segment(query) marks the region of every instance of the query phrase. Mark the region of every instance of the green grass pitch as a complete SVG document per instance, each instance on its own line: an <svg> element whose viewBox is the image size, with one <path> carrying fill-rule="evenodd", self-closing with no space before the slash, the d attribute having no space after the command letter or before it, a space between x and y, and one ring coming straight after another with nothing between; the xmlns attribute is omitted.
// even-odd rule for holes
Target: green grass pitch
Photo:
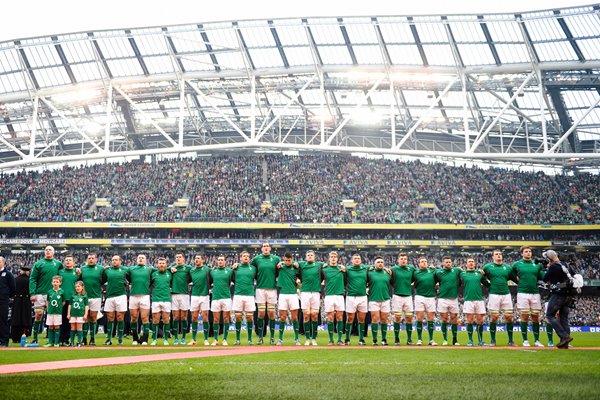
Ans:
<svg viewBox="0 0 600 400"><path fill-rule="evenodd" d="M391 347L386 348L358 347L354 336L352 348L314 348L298 351L166 361L108 367L97 367L0 376L0 391L5 399L62 399L73 397L88 399L171 398L246 399L272 398L283 399L361 399L438 398L442 399L465 398L537 398L586 399L598 398L600 387L600 351L577 350L577 346L600 347L600 334L576 333L572 350L504 349L470 349ZM110 350L81 349L66 351L60 349L9 351L0 352L0 364L145 354L164 352L199 350L205 346L122 349L113 346ZM327 334L319 333L320 345L326 344ZM504 344L506 338L499 334L499 345ZM286 332L286 342L291 345L290 334ZM461 334L458 340L465 341Z"/></svg>

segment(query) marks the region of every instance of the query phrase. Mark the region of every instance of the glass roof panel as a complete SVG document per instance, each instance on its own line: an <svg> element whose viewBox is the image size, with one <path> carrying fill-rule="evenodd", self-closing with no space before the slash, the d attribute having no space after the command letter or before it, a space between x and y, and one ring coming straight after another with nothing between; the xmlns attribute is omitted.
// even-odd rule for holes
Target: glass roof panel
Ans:
<svg viewBox="0 0 600 400"><path fill-rule="evenodd" d="M334 25L311 25L310 28L313 35L315 41L317 45L322 44L344 44L345 42L342 33L338 24L337 23Z"/></svg>
<svg viewBox="0 0 600 400"><path fill-rule="evenodd" d="M215 68L209 55L207 54L196 54L192 55L184 55L179 57L186 71L214 71Z"/></svg>
<svg viewBox="0 0 600 400"><path fill-rule="evenodd" d="M62 43L61 46L64 52L66 57L69 62L95 61L96 59L95 55L90 42L86 40L87 41L68 42Z"/></svg>
<svg viewBox="0 0 600 400"><path fill-rule="evenodd" d="M586 60L600 60L600 40L596 39L585 39L581 40L576 41L583 55Z"/></svg>
<svg viewBox="0 0 600 400"><path fill-rule="evenodd" d="M29 63L32 68L38 67L49 66L54 66L62 64L56 50L53 46L29 46L23 48L26 57Z"/></svg>
<svg viewBox="0 0 600 400"><path fill-rule="evenodd" d="M353 50L355 54L357 60L359 64L363 64L374 65L374 64L381 65L384 63L382 54L379 45L353 45Z"/></svg>
<svg viewBox="0 0 600 400"><path fill-rule="evenodd" d="M188 32L183 32L171 33L171 38L178 53L187 52L192 52L202 50L202 51L206 50L206 47L201 36L200 31L190 31Z"/></svg>
<svg viewBox="0 0 600 400"><path fill-rule="evenodd" d="M279 52L276 48L263 48L261 49L250 49L249 52L254 64L256 68L275 67L283 67L284 63L282 58Z"/></svg>
<svg viewBox="0 0 600 400"><path fill-rule="evenodd" d="M89 81L101 79L103 75L101 74L99 69L100 67L97 63L92 63L72 64L71 67L76 80L79 82Z"/></svg>
<svg viewBox="0 0 600 400"><path fill-rule="evenodd" d="M240 30L245 42L248 47L271 47L276 45L272 32L268 26L262 27L252 27L244 28Z"/></svg>
<svg viewBox="0 0 600 400"><path fill-rule="evenodd" d="M503 64L509 63L513 63L530 62L531 60L527 48L524 44L513 43L511 44L496 44L495 46L499 56L500 60Z"/></svg>
<svg viewBox="0 0 600 400"><path fill-rule="evenodd" d="M565 16L564 19L571 32L573 36L577 37L600 36L600 17L597 15L587 14L583 15Z"/></svg>
<svg viewBox="0 0 600 400"><path fill-rule="evenodd" d="M415 44L408 44L406 45L388 45L387 48L393 65L418 65L422 66L423 62L417 47Z"/></svg>
<svg viewBox="0 0 600 400"><path fill-rule="evenodd" d="M422 45L427 58L428 64L434 66L444 66L457 65L452 52L451 48L449 44L440 44L436 45Z"/></svg>
<svg viewBox="0 0 600 400"><path fill-rule="evenodd" d="M245 69L246 65L243 58L241 53L238 51L233 52L221 52L217 54L217 61L222 69L235 70Z"/></svg>
<svg viewBox="0 0 600 400"><path fill-rule="evenodd" d="M404 23L381 23L381 22L386 20L386 18L380 18L380 28L385 42L389 45L390 44L403 43L412 44L415 40L411 30L408 22L404 21Z"/></svg>
<svg viewBox="0 0 600 400"><path fill-rule="evenodd" d="M27 86L23 78L23 74L19 72L20 73L12 73L0 75L0 90L4 93L16 92L26 90Z"/></svg>
<svg viewBox="0 0 600 400"><path fill-rule="evenodd" d="M449 40L443 23L441 21L438 23L419 23L415 24L420 39L422 43L447 43Z"/></svg>
<svg viewBox="0 0 600 400"><path fill-rule="evenodd" d="M476 19L472 22L449 22L455 41L459 43L462 42L468 43L473 42L486 42L484 34L479 22Z"/></svg>
<svg viewBox="0 0 600 400"><path fill-rule="evenodd" d="M306 32L304 26L276 26L277 33L280 40L283 45L304 45L308 44Z"/></svg>
<svg viewBox="0 0 600 400"><path fill-rule="evenodd" d="M214 50L229 49L238 49L240 45L236 32L232 27L227 29L223 29L207 30L206 33L210 44Z"/></svg>
<svg viewBox="0 0 600 400"><path fill-rule="evenodd" d="M176 71L178 67L174 63L175 60L171 57L167 56L144 56L144 61L148 70L152 74L167 73Z"/></svg>
<svg viewBox="0 0 600 400"><path fill-rule="evenodd" d="M16 49L5 49L0 52L0 72L20 71L21 69L18 52Z"/></svg>
<svg viewBox="0 0 600 400"><path fill-rule="evenodd" d="M310 48L306 46L301 47L287 47L284 49L288 63L292 66L296 66L313 65L314 63L312 52Z"/></svg>
<svg viewBox="0 0 600 400"><path fill-rule="evenodd" d="M167 46L166 38L162 35L141 35L135 37L135 42L139 50L142 55L148 55L169 54L169 50Z"/></svg>
<svg viewBox="0 0 600 400"><path fill-rule="evenodd" d="M71 82L66 72L65 68L61 66L62 67L51 67L39 69L33 71L38 83L41 88L69 84Z"/></svg>
<svg viewBox="0 0 600 400"><path fill-rule="evenodd" d="M549 18L545 19L526 20L525 25L533 42L554 39L560 39L567 38L563 30L560 26L557 20L553 18Z"/></svg>
<svg viewBox="0 0 600 400"><path fill-rule="evenodd" d="M113 60L107 60L107 64L111 72L114 77L121 77L139 75L143 75L143 72L139 63L137 59L133 59L129 59Z"/></svg>
<svg viewBox="0 0 600 400"><path fill-rule="evenodd" d="M106 59L126 57L128 56L132 57L136 55L135 54L127 38L125 37L116 37L112 38L97 38L97 42L101 50L103 55Z"/></svg>
<svg viewBox="0 0 600 400"><path fill-rule="evenodd" d="M491 37L494 42L523 42L523 37L517 22L513 21L499 22L494 21L492 22L486 22L486 26L487 26L490 32Z"/></svg>
<svg viewBox="0 0 600 400"><path fill-rule="evenodd" d="M564 61L571 60L575 61L578 60L577 56L573 48L569 42L565 41L557 41L559 42L539 43L533 43L541 62L542 61Z"/></svg>
<svg viewBox="0 0 600 400"><path fill-rule="evenodd" d="M326 46L322 45L317 48L321 57L323 64L328 65L352 64L352 59L351 61L350 55L346 46Z"/></svg>
<svg viewBox="0 0 600 400"><path fill-rule="evenodd" d="M346 24L345 27L351 42L354 44L377 44L378 41L374 26L371 24Z"/></svg>
<svg viewBox="0 0 600 400"><path fill-rule="evenodd" d="M491 51L489 45L485 44L458 44L457 46L463 62L466 66L477 65L486 65L495 64L495 62Z"/></svg>

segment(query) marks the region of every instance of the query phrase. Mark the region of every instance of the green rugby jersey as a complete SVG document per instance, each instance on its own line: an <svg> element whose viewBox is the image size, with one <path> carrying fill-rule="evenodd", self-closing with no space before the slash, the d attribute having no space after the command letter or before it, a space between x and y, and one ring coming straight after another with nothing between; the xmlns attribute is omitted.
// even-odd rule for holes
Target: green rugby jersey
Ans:
<svg viewBox="0 0 600 400"><path fill-rule="evenodd" d="M256 287L262 289L276 289L276 267L280 261L279 257L272 254L268 256L264 256L263 254L259 254L252 259L251 264L257 268L257 283Z"/></svg>
<svg viewBox="0 0 600 400"><path fill-rule="evenodd" d="M335 266L327 265L322 268L322 276L325 281L325 296L332 295L344 295L344 293L346 274L340 270L341 265Z"/></svg>
<svg viewBox="0 0 600 400"><path fill-rule="evenodd" d="M176 268L177 272L173 273L172 286L172 294L189 294L189 289L190 277L189 272L193 268L189 265L185 264L179 266L175 264L168 268Z"/></svg>
<svg viewBox="0 0 600 400"><path fill-rule="evenodd" d="M71 317L83 317L85 314L85 307L88 306L88 299L87 295L74 294L71 299L71 304L70 302L71 308L70 313Z"/></svg>
<svg viewBox="0 0 600 400"><path fill-rule="evenodd" d="M358 266L350 265L346 270L348 285L348 296L366 296L367 278L369 267L362 264Z"/></svg>
<svg viewBox="0 0 600 400"><path fill-rule="evenodd" d="M509 281L514 279L512 268L508 265L503 263L501 264L496 264L492 262L484 265L483 270L491 283L490 290L490 294L501 295L505 295L510 293L509 289L508 282Z"/></svg>
<svg viewBox="0 0 600 400"><path fill-rule="evenodd" d="M63 304L64 298L64 294L63 290L59 288L58 290L51 289L47 294L47 302L48 300L47 313L49 315L62 315Z"/></svg>
<svg viewBox="0 0 600 400"><path fill-rule="evenodd" d="M414 266L409 264L410 265L402 266L396 265L391 268L392 274L392 283L395 295L402 296L412 296L412 283L414 279L414 274L416 270Z"/></svg>
<svg viewBox="0 0 600 400"><path fill-rule="evenodd" d="M430 268L426 268L425 270L417 269L414 275L415 294L420 296L427 297L435 297L435 271Z"/></svg>
<svg viewBox="0 0 600 400"><path fill-rule="evenodd" d="M368 272L369 296L369 301L380 302L385 301L390 299L390 289L391 275L384 270L379 270L375 269Z"/></svg>
<svg viewBox="0 0 600 400"><path fill-rule="evenodd" d="M533 260L527 261L526 262L523 258L512 265L512 270L514 275L519 278L517 290L518 293L539 294L538 281L541 280L544 275L541 264L534 264Z"/></svg>
<svg viewBox="0 0 600 400"><path fill-rule="evenodd" d="M81 276L80 278L83 282L85 286L85 290L87 294L87 299L102 298L102 273L104 269L104 265L99 265L97 264L92 266L85 264L80 267L81 271Z"/></svg>
<svg viewBox="0 0 600 400"><path fill-rule="evenodd" d="M439 283L439 289L438 298L453 299L458 298L459 276L462 271L461 268L453 267L448 270L444 268L435 271L436 279Z"/></svg>
<svg viewBox="0 0 600 400"><path fill-rule="evenodd" d="M280 294L297 294L296 280L300 270L292 265L288 267L284 264L278 271L277 285L280 289Z"/></svg>
<svg viewBox="0 0 600 400"><path fill-rule="evenodd" d="M255 266L251 264L246 264L240 263L235 271L234 269L234 275L233 279L235 284L234 291L234 295L251 296L255 296L255 289L254 284L257 274L257 270Z"/></svg>
<svg viewBox="0 0 600 400"><path fill-rule="evenodd" d="M207 296L209 293L209 272L212 270L207 266L204 265L200 267L193 267L189 272L192 284L192 296Z"/></svg>
<svg viewBox="0 0 600 400"><path fill-rule="evenodd" d="M59 271L58 275L62 277L61 288L64 292L65 301L70 302L71 298L75 293L75 282L79 281L79 276L76 272L76 268L68 269L64 268Z"/></svg>
<svg viewBox="0 0 600 400"><path fill-rule="evenodd" d="M34 264L31 270L29 284L29 292L30 296L38 294L47 294L52 288L52 276L58 275L58 271L63 268L63 264L59 261L55 259L49 259L43 258Z"/></svg>
<svg viewBox="0 0 600 400"><path fill-rule="evenodd" d="M163 272L156 270L152 272L151 278L151 282L153 286L152 295L151 301L155 302L171 302L171 285L174 279L174 274L168 269Z"/></svg>
<svg viewBox="0 0 600 400"><path fill-rule="evenodd" d="M151 274L155 269L150 266L146 265L137 265L128 267L128 278L131 284L131 288L130 295L150 295L150 282Z"/></svg>
<svg viewBox="0 0 600 400"><path fill-rule="evenodd" d="M126 294L126 286L128 282L126 278L127 278L128 274L127 268L123 267L115 268L111 266L103 271L102 280L103 283L107 283L106 296L107 298L111 298L120 296Z"/></svg>
<svg viewBox="0 0 600 400"><path fill-rule="evenodd" d="M324 263L322 262L310 262L302 261L298 263L300 268L300 278L302 282L301 292L320 292L321 288L321 270Z"/></svg>
<svg viewBox="0 0 600 400"><path fill-rule="evenodd" d="M210 271L210 279L213 286L212 295L212 300L231 299L230 283L232 282L233 278L233 270L226 268L217 268Z"/></svg>
<svg viewBox="0 0 600 400"><path fill-rule="evenodd" d="M481 285L489 286L489 282L485 275L481 274L477 269L473 271L461 271L460 278L464 286L463 296L465 301L476 301L483 300L483 296L482 289Z"/></svg>

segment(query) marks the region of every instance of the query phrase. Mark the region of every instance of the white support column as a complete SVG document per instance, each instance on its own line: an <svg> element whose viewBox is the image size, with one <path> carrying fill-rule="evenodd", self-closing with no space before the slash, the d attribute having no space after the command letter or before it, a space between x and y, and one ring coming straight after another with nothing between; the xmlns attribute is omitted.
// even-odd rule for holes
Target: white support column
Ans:
<svg viewBox="0 0 600 400"><path fill-rule="evenodd" d="M34 158L34 153L38 127L38 122L39 102L39 98L36 96L33 101L33 113L31 122L32 126L30 128L30 140L29 157Z"/></svg>
<svg viewBox="0 0 600 400"><path fill-rule="evenodd" d="M154 120L147 115L145 111L132 101L130 97L122 91L119 87L115 86L115 88L123 97L126 101L130 103L134 109L138 111L142 117L150 122L173 146L173 147L177 147L177 143L157 124Z"/></svg>
<svg viewBox="0 0 600 400"><path fill-rule="evenodd" d="M547 129L546 122L545 95L541 72L538 67L536 70L539 91L538 92L539 96L540 112L540 118L542 126L542 132L544 152L548 151Z"/></svg>
<svg viewBox="0 0 600 400"><path fill-rule="evenodd" d="M320 86L321 99L319 108L320 116L320 126L321 140L321 144L325 144L325 115L324 108L325 96L326 94L324 88L324 77L322 73L323 72L319 72Z"/></svg>
<svg viewBox="0 0 600 400"><path fill-rule="evenodd" d="M250 79L251 83L251 109L250 122L251 126L250 130L250 136L254 141L256 134L256 107L257 103L256 94L256 78L253 74Z"/></svg>
<svg viewBox="0 0 600 400"><path fill-rule="evenodd" d="M363 98L352 110L337 127L330 137L326 140L325 144L330 145L332 141L349 121L353 117L354 113L362 107L385 78L385 75L382 75L374 84Z"/></svg>
<svg viewBox="0 0 600 400"><path fill-rule="evenodd" d="M429 115L431 111L438 103L448 92L457 81L457 79L454 79L447 85L443 92L438 95L432 102L425 112L413 126L409 130L395 148L400 149L404 144L412 135L418 128L421 124Z"/></svg>
<svg viewBox="0 0 600 400"><path fill-rule="evenodd" d="M531 72L525 80L519 87L518 89L513 95L505 106L501 110L488 127L482 134L480 134L473 144L472 148L466 153L473 153L481 143L487 136L491 130L514 101L523 90L530 80L535 76L535 72Z"/></svg>
<svg viewBox="0 0 600 400"><path fill-rule="evenodd" d="M470 147L469 119L469 102L468 97L469 95L467 89L467 79L466 74L462 73L461 72L462 91L464 103L463 106L463 122L465 149L466 153Z"/></svg>
<svg viewBox="0 0 600 400"><path fill-rule="evenodd" d="M185 80L182 78L180 81L180 89L179 110L178 133L178 145L183 148L184 123L185 107Z"/></svg>
<svg viewBox="0 0 600 400"><path fill-rule="evenodd" d="M109 84L107 91L107 100L106 113L105 136L104 151L108 153L110 150L110 139L112 110L113 88L112 84Z"/></svg>
<svg viewBox="0 0 600 400"><path fill-rule="evenodd" d="M391 136L391 148L394 148L396 145L396 141L395 106L394 83L394 81L388 73L388 77L390 86L390 114Z"/></svg>
<svg viewBox="0 0 600 400"><path fill-rule="evenodd" d="M594 110L600 103L600 96L584 113L569 129L554 145L551 149L544 152L547 153L552 153L556 151L559 147L574 131L579 125L587 116L590 112Z"/></svg>

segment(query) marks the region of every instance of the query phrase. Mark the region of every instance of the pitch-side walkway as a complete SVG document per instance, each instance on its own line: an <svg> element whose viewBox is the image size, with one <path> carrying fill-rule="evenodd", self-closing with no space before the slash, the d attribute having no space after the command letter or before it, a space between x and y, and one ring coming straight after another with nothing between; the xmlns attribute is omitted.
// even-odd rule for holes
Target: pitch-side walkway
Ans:
<svg viewBox="0 0 600 400"><path fill-rule="evenodd" d="M304 347L288 346L280 347L249 347L245 348L209 350L190 352L167 353L135 356L127 356L104 358L91 358L72 360L16 364L0 365L0 374L13 374L75 368L107 366L130 364L146 362L209 357L263 353L297 350L301 350L305 349Z"/></svg>

